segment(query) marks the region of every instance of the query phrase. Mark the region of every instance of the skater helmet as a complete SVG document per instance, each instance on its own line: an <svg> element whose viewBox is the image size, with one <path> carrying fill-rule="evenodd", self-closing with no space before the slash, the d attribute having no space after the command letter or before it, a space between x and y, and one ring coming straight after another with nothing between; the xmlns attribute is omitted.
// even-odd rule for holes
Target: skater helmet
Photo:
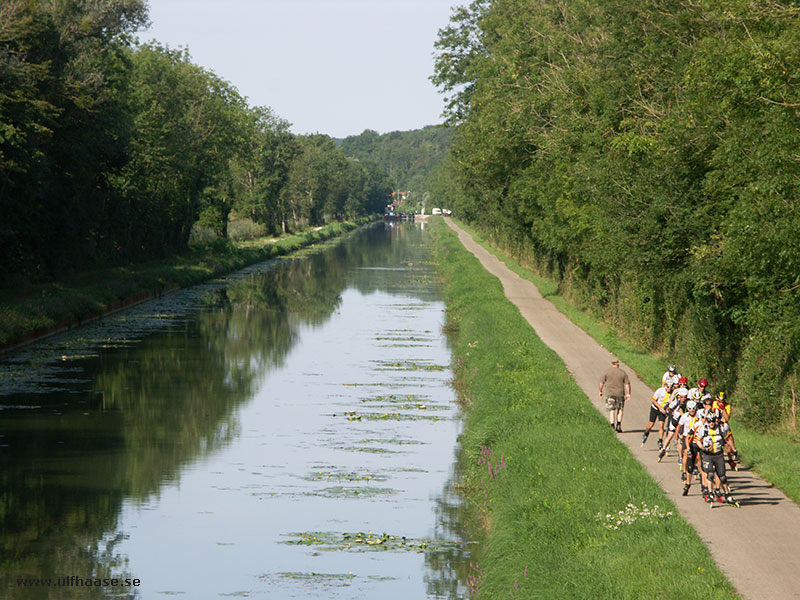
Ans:
<svg viewBox="0 0 800 600"><path fill-rule="evenodd" d="M697 409L697 405L696 401L692 400L691 400L687 402L687 410L695 410Z"/></svg>
<svg viewBox="0 0 800 600"><path fill-rule="evenodd" d="M685 384L688 386L688 378L684 376L681 376L678 380L678 384L680 385Z"/></svg>
<svg viewBox="0 0 800 600"><path fill-rule="evenodd" d="M708 386L708 382L707 379L703 378L702 378L698 380L698 386Z"/></svg>

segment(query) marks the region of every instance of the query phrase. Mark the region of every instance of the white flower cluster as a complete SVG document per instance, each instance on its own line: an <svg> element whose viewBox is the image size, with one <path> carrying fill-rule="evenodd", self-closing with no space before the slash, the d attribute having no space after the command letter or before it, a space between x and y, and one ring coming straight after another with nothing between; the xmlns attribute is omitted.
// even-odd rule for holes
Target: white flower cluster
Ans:
<svg viewBox="0 0 800 600"><path fill-rule="evenodd" d="M651 509L646 503L642 504L641 508L629 502L624 510L620 510L615 514L606 514L604 517L601 512L597 514L597 518L604 522L605 527L612 530L616 530L625 525L629 525L639 519L653 519L657 518L662 519L673 515L672 511L664 512L658 505L654 505Z"/></svg>

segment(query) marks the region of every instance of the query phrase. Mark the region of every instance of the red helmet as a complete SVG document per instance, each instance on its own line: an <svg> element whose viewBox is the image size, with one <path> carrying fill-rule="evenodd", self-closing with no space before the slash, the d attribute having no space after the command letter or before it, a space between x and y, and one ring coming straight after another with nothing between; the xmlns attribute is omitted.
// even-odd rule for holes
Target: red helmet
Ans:
<svg viewBox="0 0 800 600"><path fill-rule="evenodd" d="M708 386L708 382L707 379L703 378L701 378L698 382L698 386Z"/></svg>
<svg viewBox="0 0 800 600"><path fill-rule="evenodd" d="M678 380L678 384L688 384L688 378L684 376L681 376Z"/></svg>

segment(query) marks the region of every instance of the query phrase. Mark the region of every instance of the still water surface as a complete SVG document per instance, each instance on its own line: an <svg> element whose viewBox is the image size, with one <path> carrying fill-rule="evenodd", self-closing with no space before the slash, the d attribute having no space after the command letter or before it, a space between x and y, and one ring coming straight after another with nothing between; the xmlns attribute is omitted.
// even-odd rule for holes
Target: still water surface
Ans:
<svg viewBox="0 0 800 600"><path fill-rule="evenodd" d="M469 548L458 520L459 499L451 492L459 417L449 379L450 352L441 330L445 313L421 224L372 225L297 258L258 265L232 276L177 293L6 358L0 366L0 461L2 468L2 584L0 598L186 597L323 598L462 598ZM138 587L20 587L19 577L39 577L64 582L68 577L138 579Z"/></svg>

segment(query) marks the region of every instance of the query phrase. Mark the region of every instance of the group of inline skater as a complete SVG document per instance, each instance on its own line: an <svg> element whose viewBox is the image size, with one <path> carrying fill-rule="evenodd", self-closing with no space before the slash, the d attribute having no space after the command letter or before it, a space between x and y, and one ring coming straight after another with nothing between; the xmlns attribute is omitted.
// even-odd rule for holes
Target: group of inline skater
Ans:
<svg viewBox="0 0 800 600"><path fill-rule="evenodd" d="M738 455L729 423L731 406L725 393L720 391L713 395L708 391L708 380L700 378L695 387L690 388L688 378L677 373L675 365L670 365L662 378L662 386L653 394L648 423L642 437L642 447L646 443L653 427L658 423L658 462L670 453L672 443L676 446L679 466L684 484L682 495L687 496L695 478L699 475L703 499L712 506L715 502L740 506L731 493L726 473L726 461L731 469L738 470Z"/></svg>

